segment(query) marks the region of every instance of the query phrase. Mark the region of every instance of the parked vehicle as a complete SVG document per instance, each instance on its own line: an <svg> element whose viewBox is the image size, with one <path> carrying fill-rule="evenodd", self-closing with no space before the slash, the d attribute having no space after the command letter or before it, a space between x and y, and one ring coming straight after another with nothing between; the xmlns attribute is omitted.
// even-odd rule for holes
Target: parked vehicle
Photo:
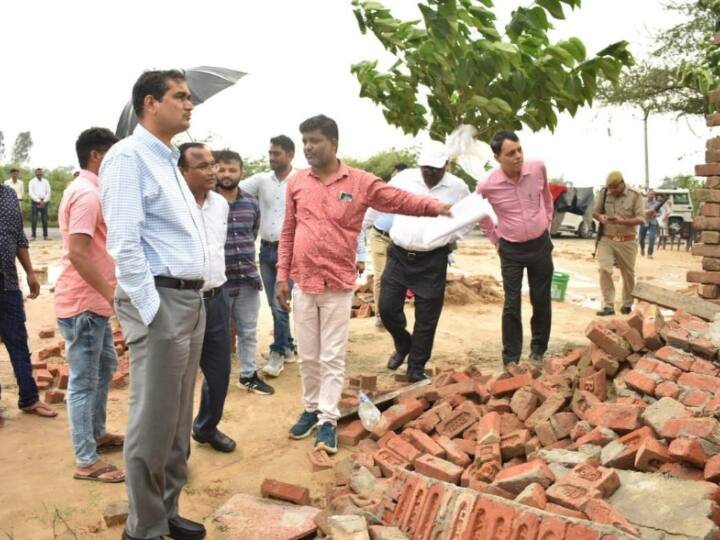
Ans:
<svg viewBox="0 0 720 540"><path fill-rule="evenodd" d="M693 202L691 196L690 190L686 189L653 189L657 197L663 197L670 196L671 210L668 220L668 227L678 231L682 229L683 223L693 223Z"/></svg>
<svg viewBox="0 0 720 540"><path fill-rule="evenodd" d="M554 216L550 231L552 235L566 233L573 234L581 238L591 238L595 235L598 225L592 217L594 198L593 188L582 188L568 187L566 191L559 195L554 204Z"/></svg>

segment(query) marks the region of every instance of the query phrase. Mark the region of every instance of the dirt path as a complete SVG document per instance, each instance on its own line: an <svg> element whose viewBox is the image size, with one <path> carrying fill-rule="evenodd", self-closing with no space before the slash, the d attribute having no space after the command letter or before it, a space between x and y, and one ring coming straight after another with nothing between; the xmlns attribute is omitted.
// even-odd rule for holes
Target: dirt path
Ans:
<svg viewBox="0 0 720 540"><path fill-rule="evenodd" d="M1 406L3 421L0 430L0 476L4 485L0 491L0 536L20 540L86 537L115 540L120 534L120 528L107 529L102 522L102 510L108 503L126 498L124 486L73 481L74 464L65 408L56 404L60 416L50 421L23 414L16 409L17 389L5 347L0 349L0 380L3 390ZM312 473L306 457L313 441L292 442L287 437L287 430L300 411L300 381L297 364L289 366L277 380L271 381L277 393L269 397L248 394L234 385L238 375L236 363L221 428L238 441L238 449L232 454L220 454L193 443L189 464L190 480L181 499L182 514L203 521L232 494L239 492L257 494L265 476L308 485L316 502L320 503L331 472ZM494 303L445 304L435 342L433 361L438 365L467 365L473 362L486 371L500 369L500 317L502 305L497 299ZM572 345L584 343L584 329L598 307L597 271L591 256L593 242L571 239L555 240L555 267L571 274L566 303L554 303L551 352L560 353ZM392 346L388 333L376 330L372 319L352 319L347 373L369 372L382 375L381 380L391 383L384 366ZM637 279L653 280L670 288L685 288L684 271L699 264L684 251L659 251L654 260L638 259ZM471 275L490 275L500 279L499 262L492 246L482 238L466 240L457 254L455 270ZM26 302L32 351L54 340L40 340L37 336L40 328L55 325L52 309L52 295L47 284L38 300ZM111 389L108 407L108 427L115 431L124 431L127 409L127 389ZM49 265L51 281L59 258L59 242L33 243L31 253L36 266ZM266 350L270 341L271 319L266 305L261 307L259 350ZM530 308L525 295L523 316L526 330L529 326ZM122 456L118 453L107 455L109 461L121 466ZM342 449L337 460L348 452Z"/></svg>

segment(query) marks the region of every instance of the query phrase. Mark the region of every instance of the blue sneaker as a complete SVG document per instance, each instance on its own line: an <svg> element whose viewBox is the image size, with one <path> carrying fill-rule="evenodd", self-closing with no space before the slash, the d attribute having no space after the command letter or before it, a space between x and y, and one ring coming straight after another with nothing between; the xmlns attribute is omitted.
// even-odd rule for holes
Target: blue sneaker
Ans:
<svg viewBox="0 0 720 540"><path fill-rule="evenodd" d="M327 422L321 425L316 436L315 450L324 450L331 454L337 453L337 446L336 427Z"/></svg>
<svg viewBox="0 0 720 540"><path fill-rule="evenodd" d="M298 440L303 439L311 435L313 431L317 428L318 416L318 412L309 412L305 411L300 416L296 424L291 427L289 431L290 435L290 438Z"/></svg>

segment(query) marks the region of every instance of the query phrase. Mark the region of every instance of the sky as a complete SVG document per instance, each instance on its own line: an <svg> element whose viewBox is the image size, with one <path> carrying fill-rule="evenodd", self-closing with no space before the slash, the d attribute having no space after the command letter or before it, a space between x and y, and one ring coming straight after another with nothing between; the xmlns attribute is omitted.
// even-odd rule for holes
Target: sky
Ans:
<svg viewBox="0 0 720 540"><path fill-rule="evenodd" d="M49 167L75 165L74 143L81 130L96 125L113 129L138 75L145 69L216 65L248 72L246 78L194 109L190 133L201 140L211 135L214 147L229 147L255 159L265 155L270 137L284 132L300 143L297 127L303 119L321 113L333 117L340 126L340 155L363 158L388 148L420 145L428 136L409 137L386 123L379 106L359 96L359 84L350 71L352 63L375 58L387 67L392 60L372 35L361 35L348 0L278 0L223 2L212 0L201 2L156 0L152 2L135 0L113 3L93 1L18 0L3 3L0 12L3 21L25 21L29 24L3 24L4 53L0 57L0 129L5 133L6 159L17 133L30 130L34 141L29 165ZM520 132L526 156L545 160L550 178L562 177L579 186L599 185L610 170L620 169L631 184L644 183L643 128L639 110L595 107L580 111L574 118L563 114L555 132ZM662 0L584 0L582 8L568 14L567 20L557 22L551 38L581 37L591 54L620 39L627 39L636 58L647 54L651 31L672 25L677 20L662 8ZM663 177L692 173L695 164L703 162L704 140L709 134L702 119L676 121L673 117L650 117L649 125L651 185L657 185ZM407 0L385 0L399 18L418 18L417 3ZM510 9L530 1L497 0L499 20L506 20ZM306 165L301 151L296 153L296 166Z"/></svg>

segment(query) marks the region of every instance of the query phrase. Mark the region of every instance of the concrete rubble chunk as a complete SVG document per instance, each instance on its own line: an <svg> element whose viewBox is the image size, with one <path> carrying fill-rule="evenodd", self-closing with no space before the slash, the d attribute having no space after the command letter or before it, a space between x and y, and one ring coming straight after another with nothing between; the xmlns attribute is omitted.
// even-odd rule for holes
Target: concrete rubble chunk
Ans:
<svg viewBox="0 0 720 540"><path fill-rule="evenodd" d="M571 468L580 463L586 462L590 458L587 454L575 451L560 449L543 449L538 453L538 457L547 463L556 463L565 467L569 467Z"/></svg>
<svg viewBox="0 0 720 540"><path fill-rule="evenodd" d="M335 515L328 518L331 536L335 540L370 540L367 523L364 517L355 515Z"/></svg>
<svg viewBox="0 0 720 540"><path fill-rule="evenodd" d="M128 516L129 508L128 501L116 501L107 505L103 511L103 518L107 527L122 525L126 522Z"/></svg>
<svg viewBox="0 0 720 540"><path fill-rule="evenodd" d="M273 539L294 540L301 540L313 534L317 529L314 519L320 510L310 506L300 506L244 494L237 494L232 497L216 511L212 514L208 528L208 538L220 538L224 540L269 540ZM272 524L272 534L269 534L268 524Z"/></svg>
<svg viewBox="0 0 720 540"><path fill-rule="evenodd" d="M674 539L713 539L719 530L711 518L714 503L707 498L717 486L708 482L682 480L674 478L667 478L660 474L654 474L631 471L617 470L620 480L620 486L608 500L640 533L641 538Z"/></svg>
<svg viewBox="0 0 720 540"><path fill-rule="evenodd" d="M641 417L643 422L654 429L655 433L659 433L666 421L670 419L683 418L691 416L690 411L681 403L669 397L663 397L645 409Z"/></svg>

